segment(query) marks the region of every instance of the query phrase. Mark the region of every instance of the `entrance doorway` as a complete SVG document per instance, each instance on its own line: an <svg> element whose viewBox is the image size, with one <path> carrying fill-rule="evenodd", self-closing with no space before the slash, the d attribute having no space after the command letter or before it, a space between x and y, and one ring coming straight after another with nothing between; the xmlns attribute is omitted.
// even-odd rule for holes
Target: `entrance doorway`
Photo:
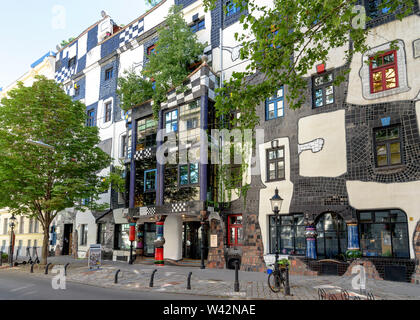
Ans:
<svg viewBox="0 0 420 320"><path fill-rule="evenodd" d="M144 226L144 256L149 257L154 257L155 251L154 242L156 238L156 224L154 223L145 223Z"/></svg>
<svg viewBox="0 0 420 320"><path fill-rule="evenodd" d="M190 259L201 259L201 248L202 232L201 227L202 229L201 223L197 221L191 222L185 222L183 225L183 258ZM204 245L205 249L204 256L207 260L208 250L208 229L205 224L204 237Z"/></svg>
<svg viewBox="0 0 420 320"><path fill-rule="evenodd" d="M72 242L73 228L73 224L65 224L64 227L64 233L63 244L62 255L71 255L72 253Z"/></svg>
<svg viewBox="0 0 420 320"><path fill-rule="evenodd" d="M345 253L347 249L347 227L345 222L341 216L335 213L324 213L319 219L316 225L316 229L318 234L317 239L317 254L319 258L324 259L336 259L340 260Z"/></svg>

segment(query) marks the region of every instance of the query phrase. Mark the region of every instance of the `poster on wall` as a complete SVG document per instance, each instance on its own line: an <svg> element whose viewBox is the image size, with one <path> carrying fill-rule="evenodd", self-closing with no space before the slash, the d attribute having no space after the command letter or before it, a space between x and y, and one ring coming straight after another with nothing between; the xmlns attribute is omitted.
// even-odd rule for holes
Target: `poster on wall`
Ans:
<svg viewBox="0 0 420 320"><path fill-rule="evenodd" d="M218 246L218 239L217 235L211 235L211 247L213 248L217 248Z"/></svg>
<svg viewBox="0 0 420 320"><path fill-rule="evenodd" d="M91 245L90 246L88 260L88 266L90 270L95 269L99 269L101 266L101 244L93 244Z"/></svg>

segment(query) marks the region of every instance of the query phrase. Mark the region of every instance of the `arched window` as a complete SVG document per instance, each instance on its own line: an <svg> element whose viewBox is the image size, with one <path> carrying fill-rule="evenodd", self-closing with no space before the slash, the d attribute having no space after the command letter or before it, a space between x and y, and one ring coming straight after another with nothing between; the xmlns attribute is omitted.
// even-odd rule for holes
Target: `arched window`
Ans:
<svg viewBox="0 0 420 320"><path fill-rule="evenodd" d="M317 238L317 254L319 258L323 258L336 259L340 258L340 255L345 253L347 249L347 235L346 224L344 220L338 214L330 212L331 213L324 213L318 220L316 227L318 235Z"/></svg>
<svg viewBox="0 0 420 320"><path fill-rule="evenodd" d="M380 210L370 211L363 211L358 213L360 238L360 245L363 256L390 257L405 258L409 258L409 242L407 216L402 210Z"/></svg>

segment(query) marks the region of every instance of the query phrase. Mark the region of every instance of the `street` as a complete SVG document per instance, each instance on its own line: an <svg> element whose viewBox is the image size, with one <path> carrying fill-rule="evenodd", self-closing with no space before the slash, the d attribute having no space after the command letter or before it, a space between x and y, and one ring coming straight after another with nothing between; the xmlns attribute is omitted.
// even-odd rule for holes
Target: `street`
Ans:
<svg viewBox="0 0 420 320"><path fill-rule="evenodd" d="M55 290L52 288L51 279L34 277L28 274L20 273L0 272L0 300L206 300L217 299L216 297L212 297L196 295L180 294L173 294L154 292L131 291L127 290L103 288L94 286L67 282L65 290Z"/></svg>

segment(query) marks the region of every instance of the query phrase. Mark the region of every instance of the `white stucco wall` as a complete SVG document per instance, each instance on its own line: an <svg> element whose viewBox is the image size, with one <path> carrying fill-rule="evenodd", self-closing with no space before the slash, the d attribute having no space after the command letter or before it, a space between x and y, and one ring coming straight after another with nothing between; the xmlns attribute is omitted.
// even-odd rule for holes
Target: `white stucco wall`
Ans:
<svg viewBox="0 0 420 320"><path fill-rule="evenodd" d="M407 214L409 233L410 255L411 259L415 257L412 240L416 225L420 218L420 181L412 182L385 184L373 182L348 181L346 182L350 205L358 210L381 209L401 209Z"/></svg>
<svg viewBox="0 0 420 320"><path fill-rule="evenodd" d="M302 152L299 157L300 169L300 175L308 177L317 177L321 176L328 177L337 177L347 172L346 145L345 120L345 110L340 110L334 112L324 113L306 117L300 119L298 125L299 138L298 138L299 144L303 144L318 138L324 139L324 144L323 148L320 152L314 153L310 150Z"/></svg>
<svg viewBox="0 0 420 320"><path fill-rule="evenodd" d="M181 260L182 258L182 232L183 222L182 217L178 216L168 216L165 221L164 228L164 237L166 241L164 245L164 259Z"/></svg>
<svg viewBox="0 0 420 320"><path fill-rule="evenodd" d="M78 212L76 215L76 226L78 233L78 254L79 258L85 258L90 245L92 244L96 244L97 236L97 227L95 219L90 211L84 212ZM81 224L88 224L87 243L85 246L80 245L82 235L81 232Z"/></svg>

